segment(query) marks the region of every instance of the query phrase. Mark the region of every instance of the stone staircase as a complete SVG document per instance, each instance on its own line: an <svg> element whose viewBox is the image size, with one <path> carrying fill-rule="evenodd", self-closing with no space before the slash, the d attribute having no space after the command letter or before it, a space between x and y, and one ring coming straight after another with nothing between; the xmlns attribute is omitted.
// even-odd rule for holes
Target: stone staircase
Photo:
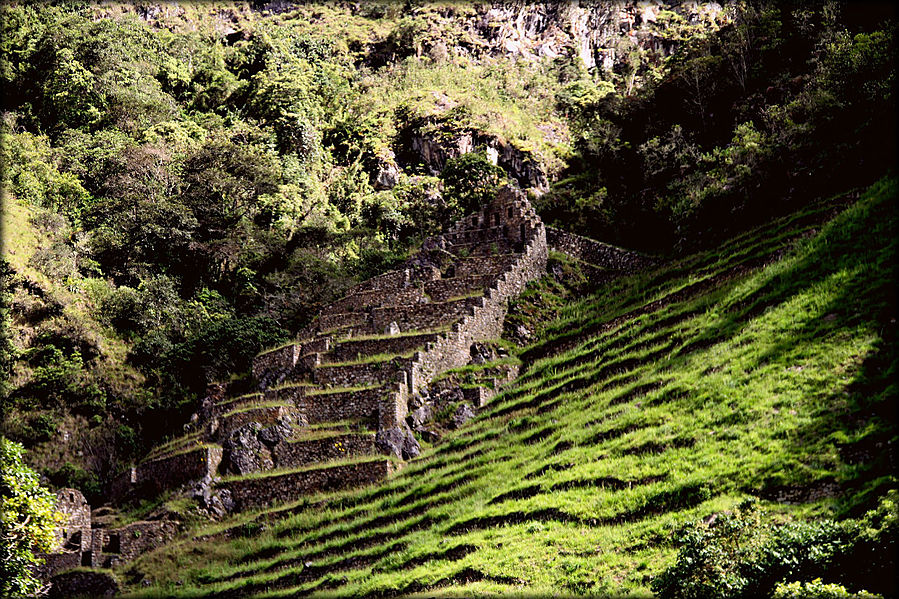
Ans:
<svg viewBox="0 0 899 599"><path fill-rule="evenodd" d="M467 364L472 343L500 337L507 301L545 271L547 249L545 228L521 192L509 186L479 212L459 221L444 234L427 239L419 252L400 268L363 282L321 312L311 325L297 334L296 341L257 355L252 368L252 390L241 393L225 384L211 386L187 434L156 449L115 483L112 496L162 491L205 479L204 497L214 497L225 510L240 510L296 498L300 494L366 484L387 476L406 460L418 454L418 444L406 422L409 399L438 374Z"/></svg>

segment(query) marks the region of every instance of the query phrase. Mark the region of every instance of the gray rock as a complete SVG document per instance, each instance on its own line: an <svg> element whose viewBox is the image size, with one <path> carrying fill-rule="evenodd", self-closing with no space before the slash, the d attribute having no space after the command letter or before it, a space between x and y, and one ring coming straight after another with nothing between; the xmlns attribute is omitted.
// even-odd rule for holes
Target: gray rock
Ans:
<svg viewBox="0 0 899 599"><path fill-rule="evenodd" d="M387 429L380 429L376 435L375 444L381 452L406 460L416 457L420 455L421 449L417 440L407 425L400 427L394 427Z"/></svg>
<svg viewBox="0 0 899 599"><path fill-rule="evenodd" d="M395 321L390 323L385 327L384 334L394 336L392 335L397 335L400 333L400 329L397 323Z"/></svg>
<svg viewBox="0 0 899 599"><path fill-rule="evenodd" d="M396 163L394 153L389 149L384 156L378 156L377 172L374 183L374 188L379 191L391 189L395 187L399 179L400 171Z"/></svg>
<svg viewBox="0 0 899 599"><path fill-rule="evenodd" d="M271 469L274 465L269 449L259 440L258 435L262 428L258 422L251 422L233 431L229 437L222 445L224 451L222 462L224 472L234 474L246 474L257 471Z"/></svg>
<svg viewBox="0 0 899 599"><path fill-rule="evenodd" d="M277 423L263 429L258 433L257 438L269 448L271 449L276 445L289 438L293 432L293 428L291 418L284 416Z"/></svg>
<svg viewBox="0 0 899 599"><path fill-rule="evenodd" d="M414 430L421 427L432 419L434 415L432 407L427 404L425 404L411 412L407 417L407 421L412 428Z"/></svg>
<svg viewBox="0 0 899 599"><path fill-rule="evenodd" d="M415 431L420 434L423 440L429 443L434 443L440 439L440 435L436 432L430 429L422 428Z"/></svg>
<svg viewBox="0 0 899 599"><path fill-rule="evenodd" d="M527 341L531 340L532 336L531 331L522 325L518 325L515 332L517 337L523 341Z"/></svg>
<svg viewBox="0 0 899 599"><path fill-rule="evenodd" d="M471 405L467 403L461 403L456 409L452 418L452 422L455 428L459 428L476 416L476 414Z"/></svg>
<svg viewBox="0 0 899 599"><path fill-rule="evenodd" d="M479 342L475 342L470 347L470 356L472 364L482 364L494 360L494 351L488 346Z"/></svg>

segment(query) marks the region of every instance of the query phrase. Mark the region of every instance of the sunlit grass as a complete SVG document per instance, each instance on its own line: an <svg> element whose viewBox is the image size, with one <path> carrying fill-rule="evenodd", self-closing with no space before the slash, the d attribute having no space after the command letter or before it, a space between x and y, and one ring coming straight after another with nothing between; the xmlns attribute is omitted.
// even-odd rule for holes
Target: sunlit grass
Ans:
<svg viewBox="0 0 899 599"><path fill-rule="evenodd" d="M129 567L150 579L151 587L131 586L133 596L229 596L288 597L307 592L336 596L423 592L432 597L472 594L648 594L650 580L674 558L673 533L686 522L734 507L745 495L761 496L773 518L802 519L856 513L897 482L886 459L876 454L857 464L845 458L844 447L895 437L894 423L882 415L895 408L895 355L893 351L896 225L892 209L897 183L888 180L873 187L860 201L825 225L831 205L823 204L740 237L713 252L694 255L602 288L591 297L562 310L560 320L545 327L541 340L522 352L526 373L498 394L477 419L442 440L380 486L303 498L292 505L234 516L229 522L204 527L203 535L148 554ZM787 503L776 499L786 489L794 499ZM832 484L840 491L816 493Z"/></svg>

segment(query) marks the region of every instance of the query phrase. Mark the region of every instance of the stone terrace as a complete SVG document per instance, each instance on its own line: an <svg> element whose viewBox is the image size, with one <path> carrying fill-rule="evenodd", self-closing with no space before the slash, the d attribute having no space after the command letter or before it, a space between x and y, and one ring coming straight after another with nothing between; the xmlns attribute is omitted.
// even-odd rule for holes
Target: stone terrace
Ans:
<svg viewBox="0 0 899 599"><path fill-rule="evenodd" d="M155 491L178 487L192 480L220 481L213 488L224 508L237 510L274 501L287 501L303 493L369 483L386 475L418 452L418 445L406 422L409 398L438 373L467 364L471 343L500 337L508 300L545 272L547 249L545 228L521 192L508 186L486 208L460 221L442 235L427 239L421 250L402 267L359 284L320 313L310 326L298 333L296 342L260 354L253 363L251 392L232 393L227 384L211 387L186 436L161 447L115 483L114 493L122 497L138 487Z"/></svg>

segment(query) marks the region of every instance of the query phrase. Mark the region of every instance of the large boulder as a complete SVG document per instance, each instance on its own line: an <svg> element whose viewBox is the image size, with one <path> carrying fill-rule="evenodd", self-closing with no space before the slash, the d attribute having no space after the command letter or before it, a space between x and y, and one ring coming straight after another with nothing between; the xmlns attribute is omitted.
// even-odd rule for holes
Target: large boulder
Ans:
<svg viewBox="0 0 899 599"><path fill-rule="evenodd" d="M222 445L223 449L222 469L225 473L242 475L263 470L267 470L273 468L273 462L270 450L259 438L259 433L263 429L262 425L256 422L251 422L234 430Z"/></svg>
<svg viewBox="0 0 899 599"><path fill-rule="evenodd" d="M378 430L375 441L376 446L382 453L406 460L416 457L421 454L421 448L417 440L408 426L404 425L385 429Z"/></svg>

